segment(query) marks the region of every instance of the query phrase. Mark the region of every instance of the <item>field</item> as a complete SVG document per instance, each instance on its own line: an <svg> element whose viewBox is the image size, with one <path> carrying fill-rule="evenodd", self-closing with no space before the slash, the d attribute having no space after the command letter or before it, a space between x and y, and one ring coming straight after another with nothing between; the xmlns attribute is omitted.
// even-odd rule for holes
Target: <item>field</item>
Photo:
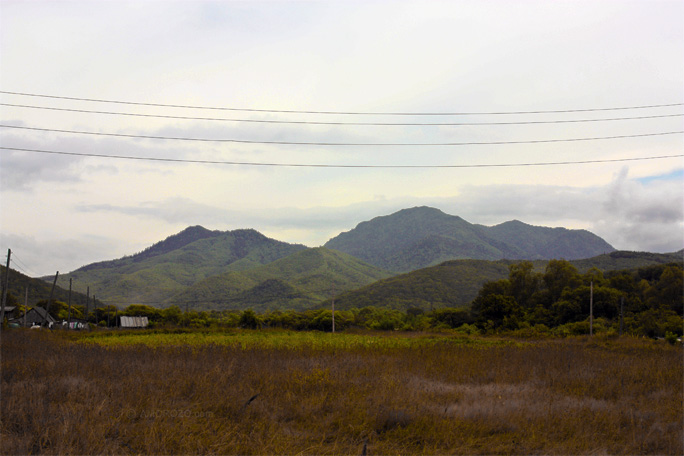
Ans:
<svg viewBox="0 0 684 456"><path fill-rule="evenodd" d="M270 331L188 332L103 332L79 333L15 330L2 333L1 454L353 454L629 454L683 454L683 384L682 347L648 339L583 337L579 338L524 340L444 334L390 333L336 333Z"/></svg>

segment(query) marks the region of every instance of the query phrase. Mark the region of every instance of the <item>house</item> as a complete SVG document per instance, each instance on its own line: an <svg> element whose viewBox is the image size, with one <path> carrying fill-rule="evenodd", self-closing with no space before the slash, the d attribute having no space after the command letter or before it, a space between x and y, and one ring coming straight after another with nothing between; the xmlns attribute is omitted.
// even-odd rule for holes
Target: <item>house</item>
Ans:
<svg viewBox="0 0 684 456"><path fill-rule="evenodd" d="M11 324L14 323L24 327L24 322L26 322L26 327L39 326L47 326L52 328L56 321L52 316L48 314L44 308L40 307L35 307L26 312L26 318L22 315L16 318L10 320L7 322Z"/></svg>

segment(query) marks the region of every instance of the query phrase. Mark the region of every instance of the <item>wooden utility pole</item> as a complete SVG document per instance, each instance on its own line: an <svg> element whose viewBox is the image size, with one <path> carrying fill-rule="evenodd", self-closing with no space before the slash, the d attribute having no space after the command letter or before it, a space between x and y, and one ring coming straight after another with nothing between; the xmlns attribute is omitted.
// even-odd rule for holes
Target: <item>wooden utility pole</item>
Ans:
<svg viewBox="0 0 684 456"><path fill-rule="evenodd" d="M332 333L335 333L335 305L334 307L335 301L335 287L333 283L332 292L332 300L331 304L332 312Z"/></svg>
<svg viewBox="0 0 684 456"><path fill-rule="evenodd" d="M67 325L68 329L72 329L70 328L71 318L71 304L72 284L72 278L70 278L69 281L68 305L68 312Z"/></svg>
<svg viewBox="0 0 684 456"><path fill-rule="evenodd" d="M624 327L624 296L621 296L620 313L620 318L619 335L622 336Z"/></svg>
<svg viewBox="0 0 684 456"><path fill-rule="evenodd" d="M593 334L593 281L591 281L590 284L590 336L594 335Z"/></svg>
<svg viewBox="0 0 684 456"><path fill-rule="evenodd" d="M332 333L335 333L335 309L334 305L335 299L333 294L332 301Z"/></svg>
<svg viewBox="0 0 684 456"><path fill-rule="evenodd" d="M29 287L27 286L26 286L25 294L24 311L24 317L23 326L26 327L27 325L28 302L28 300Z"/></svg>
<svg viewBox="0 0 684 456"><path fill-rule="evenodd" d="M87 288L86 302L85 311L84 317L86 325L88 324L88 319L89 301L89 285Z"/></svg>
<svg viewBox="0 0 684 456"><path fill-rule="evenodd" d="M10 266L11 249L8 249L7 257L7 261L4 280L3 285L2 299L0 309L0 333L4 324L5 310L8 288L8 282Z"/></svg>
<svg viewBox="0 0 684 456"><path fill-rule="evenodd" d="M47 303L45 311L45 315L41 324L42 327L45 323L47 319L49 315L49 310L52 299L53 299L54 291L58 277L59 273L59 271L57 271L55 277L51 290L49 299Z"/></svg>

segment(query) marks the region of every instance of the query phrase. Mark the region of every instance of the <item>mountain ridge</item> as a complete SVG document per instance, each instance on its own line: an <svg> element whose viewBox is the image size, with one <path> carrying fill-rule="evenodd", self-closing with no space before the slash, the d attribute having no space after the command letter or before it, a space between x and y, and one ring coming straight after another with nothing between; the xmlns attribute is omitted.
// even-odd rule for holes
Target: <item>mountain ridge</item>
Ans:
<svg viewBox="0 0 684 456"><path fill-rule="evenodd" d="M263 311L268 310L290 308L301 309L312 306L338 292L343 292L363 286L391 275L387 272L366 264L360 260L347 254L322 247L317 247L299 251L270 263L247 270L228 272L206 278L187 288L169 300L171 302L190 302L195 307L202 307L218 309L240 307Z"/></svg>
<svg viewBox="0 0 684 456"><path fill-rule="evenodd" d="M114 304L146 303L167 306L181 298L191 301L220 300L204 281L210 279L236 304L238 294L246 301L254 300L260 305L282 307L282 300L267 304L266 293L278 293L298 299L298 306L311 304L315 299L328 299L329 293L322 293L316 282L323 278L337 287L338 291L346 291L351 284L365 286L372 276L374 280L394 274L409 272L455 260L479 260L564 258L591 257L594 252L614 252L613 246L586 230L570 230L563 228L536 227L514 219L491 227L475 224L432 207L419 206L376 217L332 238L323 247L313 248L272 239L253 229L238 229L230 231L209 230L199 225L190 226L135 254L114 260L92 263L60 277L59 283L64 287L72 277L75 291L85 291L86 283L101 300ZM316 261L326 255L342 276L326 273L315 274L311 270L322 267ZM302 277L294 277L297 268L302 269ZM278 262L294 255L290 260Z"/></svg>
<svg viewBox="0 0 684 456"><path fill-rule="evenodd" d="M359 224L351 230L341 233L327 242L324 246L351 254L377 267L400 273L435 265L447 260L468 258L485 260L510 259L543 259L560 258L571 259L586 258L615 250L609 243L589 231L534 226L515 220L490 227L471 223L458 216L449 215L438 209L424 206L400 210L390 215L380 216Z"/></svg>
<svg viewBox="0 0 684 456"><path fill-rule="evenodd" d="M189 286L209 276L232 270L244 270L279 259L307 247L297 244L290 244L269 238L253 229L241 229L229 231L210 231L200 227L191 227L154 245L140 253L131 256L87 266L60 277L60 284L68 283L69 278L73 278L76 290L85 287L86 282L104 301L128 302L135 301L160 303Z"/></svg>

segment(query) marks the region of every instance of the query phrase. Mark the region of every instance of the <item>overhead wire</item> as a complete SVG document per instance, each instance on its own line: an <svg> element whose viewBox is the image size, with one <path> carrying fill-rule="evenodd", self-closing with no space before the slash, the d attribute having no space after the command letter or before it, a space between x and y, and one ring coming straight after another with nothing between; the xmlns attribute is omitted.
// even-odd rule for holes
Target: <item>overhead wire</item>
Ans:
<svg viewBox="0 0 684 456"><path fill-rule="evenodd" d="M271 113L304 114L339 115L360 115L411 116L459 116L482 115L512 115L535 114L568 113L591 112L644 109L683 106L684 103L675 103L629 106L573 109L549 110L509 111L475 112L378 112L344 111L304 110L290 110L243 108L207 106L166 104L158 103L101 99L62 96L30 93L9 91L0 91L0 94L4 94L54 99L128 105L194 109Z"/></svg>
<svg viewBox="0 0 684 456"><path fill-rule="evenodd" d="M433 143L355 143L280 141L270 141L246 140L227 138L220 139L164 136L150 135L141 135L118 133L93 132L77 130L57 129L1 124L0 128L73 134L144 139L226 143L254 144L295 145L318 146L378 146L382 147L391 146L418 146L422 147L433 146L463 146L486 145L529 144L589 141L647 137L682 134L684 130L663 132L595 137L512 141L459 142Z"/></svg>
<svg viewBox="0 0 684 456"><path fill-rule="evenodd" d="M508 125L529 125L604 122L639 120L663 118L682 117L684 114L673 114L638 116L589 119L576 119L498 122L380 122L301 121L262 119L245 119L227 118L184 116L108 111L26 105L7 103L0 103L1 106L24 108L65 112L124 116L133 117L185 120L214 121L244 123L279 124L310 125L338 125L361 126L485 126Z"/></svg>
<svg viewBox="0 0 684 456"><path fill-rule="evenodd" d="M544 166L559 165L571 165L636 161L666 159L684 157L684 154L679 154L643 157L568 161L546 162L479 164L441 165L371 165L349 164L334 164L251 162L189 159L179 159L164 157L146 157L106 154L83 153L35 149L0 146L0 150L8 150L47 154L115 159L194 164L228 165L251 166L278 167L323 168L429 168L475 168L508 167Z"/></svg>
<svg viewBox="0 0 684 456"><path fill-rule="evenodd" d="M83 135L143 139L223 143L313 146L364 146L369 147L384 146L411 146L415 147L534 144L623 139L683 134L684 130L607 136L519 140L417 143L399 142L360 143L344 142L267 141L229 138L204 138L114 133L48 128L1 124L0 128ZM0 103L3 106L82 113L130 116L152 118L286 124L335 125L408 126L456 126L545 124L620 121L680 117L684 114L668 114L590 119L539 120L504 122L345 122L218 118L106 111ZM184 163L238 165L251 166L265 166L359 168L432 168L447 167L454 168L564 165L673 158L681 155L664 155L649 157L530 163L476 164L468 165L347 165L304 163L272 163L178 159L163 157L143 157L87 153L7 147L0 149L37 153L132 160L162 161ZM104 103L179 108L209 109L233 111L283 113L381 115L488 115L511 114L539 114L606 111L682 106L684 103L658 104L623 107L612 107L535 111L436 113L313 111L250 109L166 104L70 97L18 92L0 91L3 94Z"/></svg>
<svg viewBox="0 0 684 456"><path fill-rule="evenodd" d="M27 271L22 267L13 259L10 260L10 264L12 267L12 265L21 272L30 277L31 275L31 273Z"/></svg>
<svg viewBox="0 0 684 456"><path fill-rule="evenodd" d="M15 265L19 269L27 275L33 277L39 276L27 266L18 256L15 251L12 251L10 259L10 263Z"/></svg>

